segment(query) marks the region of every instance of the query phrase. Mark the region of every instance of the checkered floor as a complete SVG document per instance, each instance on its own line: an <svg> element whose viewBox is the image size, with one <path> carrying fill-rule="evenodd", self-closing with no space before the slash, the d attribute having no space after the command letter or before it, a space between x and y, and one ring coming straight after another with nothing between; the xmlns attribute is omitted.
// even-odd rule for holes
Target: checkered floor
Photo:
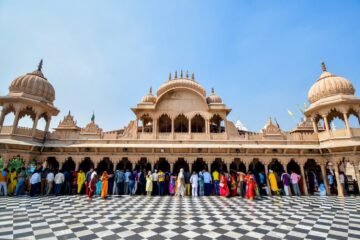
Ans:
<svg viewBox="0 0 360 240"><path fill-rule="evenodd" d="M251 202L240 198L204 197L199 198L153 197L138 196L134 197L116 197L103 200L96 198L90 201L85 196L62 196L58 197L37 197L33 198L25 197L16 198L10 197L0 197L0 239L142 239L261 239L360 239L360 198L351 197L345 198L312 196L308 197L271 197Z"/></svg>

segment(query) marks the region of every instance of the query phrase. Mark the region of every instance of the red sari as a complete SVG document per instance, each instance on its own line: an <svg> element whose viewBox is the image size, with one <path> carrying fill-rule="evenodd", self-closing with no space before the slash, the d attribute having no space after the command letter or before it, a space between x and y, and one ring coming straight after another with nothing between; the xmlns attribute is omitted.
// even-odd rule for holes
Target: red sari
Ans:
<svg viewBox="0 0 360 240"><path fill-rule="evenodd" d="M220 191L220 196L228 197L227 196L229 195L229 191L227 183L227 177L226 179L225 175L221 174L223 175L220 175L220 185L219 183Z"/></svg>
<svg viewBox="0 0 360 240"><path fill-rule="evenodd" d="M253 200L255 195L255 184L256 184L252 175L248 175L245 177L246 185L247 183L246 198L247 198L251 200Z"/></svg>
<svg viewBox="0 0 360 240"><path fill-rule="evenodd" d="M231 195L232 197L237 196L237 186L236 182L235 177L233 174L231 177Z"/></svg>
<svg viewBox="0 0 360 240"><path fill-rule="evenodd" d="M96 190L97 176L94 176L91 180L88 185L88 197L91 199L95 193Z"/></svg>

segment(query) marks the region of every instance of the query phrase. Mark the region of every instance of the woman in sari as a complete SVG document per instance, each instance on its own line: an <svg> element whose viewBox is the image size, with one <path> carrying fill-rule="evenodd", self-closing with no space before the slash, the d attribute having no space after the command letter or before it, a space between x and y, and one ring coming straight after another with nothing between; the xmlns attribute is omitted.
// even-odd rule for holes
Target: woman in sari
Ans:
<svg viewBox="0 0 360 240"><path fill-rule="evenodd" d="M249 175L246 175L245 179L247 188L246 189L246 198L250 200L253 200L255 196L255 187L256 183L252 174L250 173L247 174Z"/></svg>
<svg viewBox="0 0 360 240"><path fill-rule="evenodd" d="M77 193L80 194L82 190L83 186L85 182L85 174L81 169L77 174Z"/></svg>
<svg viewBox="0 0 360 240"><path fill-rule="evenodd" d="M176 180L176 176L172 175L171 175L169 183L169 191L170 195L174 195L175 191Z"/></svg>
<svg viewBox="0 0 360 240"><path fill-rule="evenodd" d="M237 195L237 189L236 176L233 174L231 174L231 196L234 197Z"/></svg>
<svg viewBox="0 0 360 240"><path fill-rule="evenodd" d="M268 176L270 184L271 190L273 193L277 194L279 193L279 189L277 184L277 180L276 176L272 170L269 170L269 176Z"/></svg>
<svg viewBox="0 0 360 240"><path fill-rule="evenodd" d="M96 174L95 174L93 178L90 181L88 185L88 195L89 199L93 199L92 198L95 193L97 188L96 187L97 181L98 183L98 178Z"/></svg>
<svg viewBox="0 0 360 240"><path fill-rule="evenodd" d="M229 190L227 182L227 179L223 172L221 172L220 175L220 181L219 185L220 189L220 196L222 196L227 197L229 194Z"/></svg>
<svg viewBox="0 0 360 240"><path fill-rule="evenodd" d="M101 198L105 199L107 198L108 190L108 184L109 174L108 176L107 171L104 171L101 178L102 185L101 190Z"/></svg>
<svg viewBox="0 0 360 240"><path fill-rule="evenodd" d="M184 197L185 187L184 170L183 168L182 168L181 167L179 174L178 173L177 184L177 190L175 195L178 196Z"/></svg>
<svg viewBox="0 0 360 240"><path fill-rule="evenodd" d="M15 169L14 167L9 175L9 183L7 187L8 190L8 194L12 195L15 191L17 183L17 174Z"/></svg>
<svg viewBox="0 0 360 240"><path fill-rule="evenodd" d="M149 171L146 177L146 188L147 196L151 196L153 188L153 177L151 171Z"/></svg>

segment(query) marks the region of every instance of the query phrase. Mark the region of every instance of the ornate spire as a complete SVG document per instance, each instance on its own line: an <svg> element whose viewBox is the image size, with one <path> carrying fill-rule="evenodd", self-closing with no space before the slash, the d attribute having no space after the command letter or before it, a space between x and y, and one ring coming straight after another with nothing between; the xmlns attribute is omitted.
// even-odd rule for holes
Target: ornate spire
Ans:
<svg viewBox="0 0 360 240"><path fill-rule="evenodd" d="M68 116L71 116L71 113L69 109Z"/></svg>
<svg viewBox="0 0 360 240"><path fill-rule="evenodd" d="M181 70L180 73L180 77L182 80L183 76L183 70Z"/></svg>
<svg viewBox="0 0 360 240"><path fill-rule="evenodd" d="M172 77L171 75L171 71L169 74L169 76L168 80L170 81Z"/></svg>
<svg viewBox="0 0 360 240"><path fill-rule="evenodd" d="M43 59L41 59L38 65L38 66L37 70L41 72L42 70L43 63Z"/></svg>
<svg viewBox="0 0 360 240"><path fill-rule="evenodd" d="M325 72L327 71L326 66L324 62L321 63L322 71Z"/></svg>
<svg viewBox="0 0 360 240"><path fill-rule="evenodd" d="M211 90L211 94L215 94L214 87L212 87Z"/></svg>
<svg viewBox="0 0 360 240"><path fill-rule="evenodd" d="M177 71L175 71L175 74L174 79L177 79Z"/></svg>
<svg viewBox="0 0 360 240"><path fill-rule="evenodd" d="M189 73L187 69L186 74L186 79L189 79Z"/></svg>
<svg viewBox="0 0 360 240"><path fill-rule="evenodd" d="M152 87L150 86L149 90L149 94L152 95Z"/></svg>
<svg viewBox="0 0 360 240"><path fill-rule="evenodd" d="M195 80L195 76L193 72L191 78L194 82Z"/></svg>

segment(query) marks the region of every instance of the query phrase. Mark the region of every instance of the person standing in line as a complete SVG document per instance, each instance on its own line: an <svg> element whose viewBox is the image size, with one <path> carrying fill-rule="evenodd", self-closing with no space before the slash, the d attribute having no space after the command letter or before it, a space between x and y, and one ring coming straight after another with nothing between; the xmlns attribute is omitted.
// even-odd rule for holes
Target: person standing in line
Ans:
<svg viewBox="0 0 360 240"><path fill-rule="evenodd" d="M290 176L287 172L283 172L281 176L281 180L283 184L284 188L285 195L288 196L290 195L290 180L291 182Z"/></svg>
<svg viewBox="0 0 360 240"><path fill-rule="evenodd" d="M231 193L231 197L235 197L237 194L237 185L236 178L236 174L232 173L231 176L231 186L230 191Z"/></svg>
<svg viewBox="0 0 360 240"><path fill-rule="evenodd" d="M255 194L255 189L256 183L254 179L254 175L249 171L245 178L246 182L246 198L250 200L254 200Z"/></svg>
<svg viewBox="0 0 360 240"><path fill-rule="evenodd" d="M293 187L294 195L299 196L301 195L299 187L299 184L298 184L301 177L293 171L291 171L291 175L290 176L292 187Z"/></svg>
<svg viewBox="0 0 360 240"><path fill-rule="evenodd" d="M7 186L8 176L8 172L7 168L4 168L1 173L0 178L0 193L3 188L4 197L5 196L7 196Z"/></svg>
<svg viewBox="0 0 360 240"><path fill-rule="evenodd" d="M125 174L123 170L121 168L121 171L120 169L116 178L116 181L115 181L118 187L118 195L123 195L124 193L124 188Z"/></svg>
<svg viewBox="0 0 360 240"><path fill-rule="evenodd" d="M46 196L48 196L51 192L53 188L54 178L55 178L54 176L54 172L53 174L52 170L50 170L47 175L46 178Z"/></svg>
<svg viewBox="0 0 360 240"><path fill-rule="evenodd" d="M54 180L55 186L55 195L57 196L61 194L62 187L64 182L65 182L65 177L63 173L62 174L62 170L60 170L55 176Z"/></svg>
<svg viewBox="0 0 360 240"><path fill-rule="evenodd" d="M199 179L199 196L204 196L204 175L203 177L204 170L199 172L199 177L198 175Z"/></svg>
<svg viewBox="0 0 360 240"><path fill-rule="evenodd" d="M65 182L65 187L64 194L67 195L65 194L69 195L71 194L71 190L72 176L70 172L66 170L65 170L64 174Z"/></svg>
<svg viewBox="0 0 360 240"><path fill-rule="evenodd" d="M108 176L107 171L104 171L102 175L100 180L102 181L101 193L101 197L102 199L106 199L107 198L108 190L108 184L109 174Z"/></svg>
<svg viewBox="0 0 360 240"><path fill-rule="evenodd" d="M77 193L80 194L82 192L83 186L85 182L86 178L85 180L85 173L81 170L83 169L80 169L77 175Z"/></svg>
<svg viewBox="0 0 360 240"><path fill-rule="evenodd" d="M227 182L227 177L224 172L221 172L219 179L220 179L219 186L219 192L220 196L227 197L229 196L229 190Z"/></svg>
<svg viewBox="0 0 360 240"><path fill-rule="evenodd" d="M89 190L88 192L89 188L89 182L90 184L92 174L94 170L93 169L92 167L86 174L85 181L85 187L86 195L89 195Z"/></svg>
<svg viewBox="0 0 360 240"><path fill-rule="evenodd" d="M165 177L165 174L160 168L158 175L158 184L157 182L158 188L158 194L159 196L163 196L164 194Z"/></svg>
<svg viewBox="0 0 360 240"><path fill-rule="evenodd" d="M93 199L92 198L94 195L96 191L96 185L98 181L98 178L96 173L90 181L88 185L88 193L87 195L89 199Z"/></svg>
<svg viewBox="0 0 360 240"><path fill-rule="evenodd" d="M339 175L340 181L343 191L344 196L348 195L347 194L346 183L346 177L343 171L341 171Z"/></svg>
<svg viewBox="0 0 360 240"><path fill-rule="evenodd" d="M171 196L175 194L176 177L176 175L175 177L173 173L170 177L169 186L169 193Z"/></svg>
<svg viewBox="0 0 360 240"><path fill-rule="evenodd" d="M220 180L219 177L219 172L216 170L215 170L212 172L212 176L214 185L215 195L218 196L220 195L220 191L218 190L220 190L219 185Z"/></svg>
<svg viewBox="0 0 360 240"><path fill-rule="evenodd" d="M212 178L210 174L207 170L204 170L203 176L204 180L204 188L205 196L210 196L211 192L211 190Z"/></svg>
<svg viewBox="0 0 360 240"><path fill-rule="evenodd" d="M17 176L17 184L16 188L15 193L16 196L23 195L24 193L25 184L26 176L25 167L22 167L19 174Z"/></svg>
<svg viewBox="0 0 360 240"><path fill-rule="evenodd" d="M35 170L30 179L31 188L30 191L30 196L33 196L37 194L37 192L38 194L40 189L41 183L41 176L39 172L39 170Z"/></svg>
<svg viewBox="0 0 360 240"><path fill-rule="evenodd" d="M185 188L185 194L186 196L190 196L191 194L191 185L190 181L191 173L188 171L184 171Z"/></svg>
<svg viewBox="0 0 360 240"><path fill-rule="evenodd" d="M185 189L185 183L184 170L185 169L181 168L179 174L178 173L177 184L177 191L175 195L175 196L184 197Z"/></svg>
<svg viewBox="0 0 360 240"><path fill-rule="evenodd" d="M198 189L199 179L197 174L194 170L193 173L191 177L190 176L190 181L192 188L192 196L194 197L198 197Z"/></svg>
<svg viewBox="0 0 360 240"><path fill-rule="evenodd" d="M334 177L329 170L327 177L328 181L328 182L330 189L330 193L333 194L334 194L335 191L333 190L335 189L334 186Z"/></svg>
<svg viewBox="0 0 360 240"><path fill-rule="evenodd" d="M130 173L129 169L127 169L124 175L124 195L128 195L129 193L129 186L131 171Z"/></svg>
<svg viewBox="0 0 360 240"><path fill-rule="evenodd" d="M9 195L13 195L15 193L17 182L17 175L15 167L14 169L13 167L9 175L8 192Z"/></svg>
<svg viewBox="0 0 360 240"><path fill-rule="evenodd" d="M149 171L146 177L146 190L148 198L150 196L151 196L153 188L153 179L151 171Z"/></svg>
<svg viewBox="0 0 360 240"><path fill-rule="evenodd" d="M134 192L135 183L136 179L135 179L136 177L134 173L133 171L133 173L130 173L129 178L129 190L128 188L129 195L133 195L134 194L133 190ZM136 172L135 170L135 174Z"/></svg>
<svg viewBox="0 0 360 240"><path fill-rule="evenodd" d="M158 180L158 173L157 169L155 169L153 175L153 195L157 195L158 193L158 188L157 184Z"/></svg>
<svg viewBox="0 0 360 240"><path fill-rule="evenodd" d="M146 193L146 169L144 169L143 168L142 173L139 178L139 182L141 182L140 196L141 195L147 194Z"/></svg>
<svg viewBox="0 0 360 240"><path fill-rule="evenodd" d="M277 195L279 194L279 189L278 187L276 175L274 174L273 170L270 169L269 172L268 179L269 177L270 187L272 192Z"/></svg>
<svg viewBox="0 0 360 240"><path fill-rule="evenodd" d="M119 169L116 169L114 175L114 179L113 190L112 194L115 195L119 195L120 190L119 188L119 184L118 184L120 172Z"/></svg>
<svg viewBox="0 0 360 240"><path fill-rule="evenodd" d="M237 188L237 192L239 196L244 197L245 193L245 187L245 183L244 179L245 175L243 172L237 172L237 181L238 183Z"/></svg>

